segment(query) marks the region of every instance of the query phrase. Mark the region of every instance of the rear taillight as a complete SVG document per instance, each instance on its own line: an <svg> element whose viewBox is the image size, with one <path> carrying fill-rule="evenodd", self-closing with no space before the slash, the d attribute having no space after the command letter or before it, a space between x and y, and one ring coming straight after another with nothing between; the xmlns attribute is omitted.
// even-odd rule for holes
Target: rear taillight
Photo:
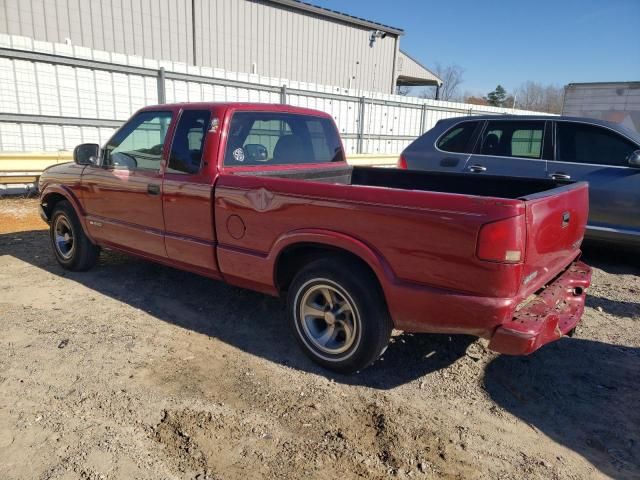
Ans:
<svg viewBox="0 0 640 480"><path fill-rule="evenodd" d="M403 169L407 169L408 168L406 158L401 154L398 160L397 164L397 168Z"/></svg>
<svg viewBox="0 0 640 480"><path fill-rule="evenodd" d="M514 217L483 225L480 230L477 246L477 256L482 260L505 263L518 263L524 261L526 232L525 219L524 215Z"/></svg>

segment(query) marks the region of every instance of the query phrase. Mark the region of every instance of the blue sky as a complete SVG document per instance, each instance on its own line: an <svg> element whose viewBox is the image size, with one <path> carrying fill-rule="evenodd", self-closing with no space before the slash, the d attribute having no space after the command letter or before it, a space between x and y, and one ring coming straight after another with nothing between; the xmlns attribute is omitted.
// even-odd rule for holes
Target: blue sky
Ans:
<svg viewBox="0 0 640 480"><path fill-rule="evenodd" d="M528 80L561 86L571 82L614 81L640 81L640 0L537 0L533 1L413 0L305 0L317 5L405 29L405 34L401 39L401 48L430 68L437 62L444 64L459 64L465 71L461 91L485 94L499 83L509 90Z"/></svg>

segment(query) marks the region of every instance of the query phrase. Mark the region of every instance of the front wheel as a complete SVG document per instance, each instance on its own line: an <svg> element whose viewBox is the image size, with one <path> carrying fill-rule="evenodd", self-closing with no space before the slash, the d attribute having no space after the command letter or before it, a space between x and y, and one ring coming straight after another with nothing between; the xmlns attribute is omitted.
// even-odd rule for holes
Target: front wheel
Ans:
<svg viewBox="0 0 640 480"><path fill-rule="evenodd" d="M99 248L91 242L84 232L81 224L74 209L68 201L60 201L55 207L52 214L50 224L50 238L55 256L60 265L66 269L74 271L82 271L87 270L94 266L97 261L99 253Z"/></svg>
<svg viewBox="0 0 640 480"><path fill-rule="evenodd" d="M295 336L305 353L317 363L328 369L342 373L352 373L366 367L379 357L388 344L392 328L391 322L381 289L375 277L370 271L359 264L347 258L337 257L317 260L307 265L295 276L288 293L288 306L290 323Z"/></svg>

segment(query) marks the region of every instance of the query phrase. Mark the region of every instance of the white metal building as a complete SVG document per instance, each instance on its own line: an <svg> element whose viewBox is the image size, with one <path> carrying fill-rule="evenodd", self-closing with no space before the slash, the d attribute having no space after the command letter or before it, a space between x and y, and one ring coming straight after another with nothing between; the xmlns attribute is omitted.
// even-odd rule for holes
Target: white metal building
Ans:
<svg viewBox="0 0 640 480"><path fill-rule="evenodd" d="M374 92L393 93L396 85L440 85L441 80L418 62L399 50L402 29L293 0L0 0L0 33L22 36L55 43L66 43L100 50L244 73Z"/></svg>

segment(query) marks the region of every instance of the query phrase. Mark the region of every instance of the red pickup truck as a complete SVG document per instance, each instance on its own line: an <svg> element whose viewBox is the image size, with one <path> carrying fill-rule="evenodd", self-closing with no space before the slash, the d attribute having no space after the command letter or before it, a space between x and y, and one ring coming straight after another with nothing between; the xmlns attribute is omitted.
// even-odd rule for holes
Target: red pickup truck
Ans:
<svg viewBox="0 0 640 480"><path fill-rule="evenodd" d="M53 166L40 176L41 214L49 222L52 247L59 264L70 270L86 270L94 265L102 246L269 294L286 296L291 329L305 353L323 366L343 373L365 368L385 350L393 328L411 332L438 332L471 334L487 338L493 350L509 354L527 354L573 330L581 317L591 268L578 261L588 212L588 186L584 183L561 184L556 181L447 174L349 166L333 118L321 112L281 105L236 103L200 103L151 106L138 111L103 147L85 143L74 150L75 163Z"/></svg>

